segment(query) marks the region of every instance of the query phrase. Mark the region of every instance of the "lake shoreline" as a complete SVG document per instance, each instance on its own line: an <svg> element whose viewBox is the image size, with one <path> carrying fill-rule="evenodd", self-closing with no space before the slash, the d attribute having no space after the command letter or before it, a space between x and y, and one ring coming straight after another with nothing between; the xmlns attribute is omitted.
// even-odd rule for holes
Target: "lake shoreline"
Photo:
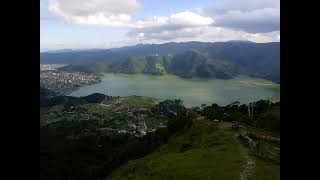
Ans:
<svg viewBox="0 0 320 180"><path fill-rule="evenodd" d="M91 85L81 87L69 94L72 96L85 96L94 93L98 93L107 94L113 96L128 96L132 95L143 96L148 96L158 100L173 99L182 99L185 105L189 107L200 106L201 104L216 103L220 105L225 105L235 101L238 101L245 104L262 99L269 99L280 93L280 84L275 83L267 80L245 76L238 76L232 79L227 80L211 78L193 78L187 79L174 75L168 75L168 74L159 76L157 75L135 74L113 73L104 73L101 77L101 82ZM276 102L278 100L273 98Z"/></svg>

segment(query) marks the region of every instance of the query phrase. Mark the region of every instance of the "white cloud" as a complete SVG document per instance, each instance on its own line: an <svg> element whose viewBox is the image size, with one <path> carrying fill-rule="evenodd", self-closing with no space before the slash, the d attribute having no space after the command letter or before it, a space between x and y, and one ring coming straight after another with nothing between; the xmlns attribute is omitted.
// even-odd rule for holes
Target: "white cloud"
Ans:
<svg viewBox="0 0 320 180"><path fill-rule="evenodd" d="M139 20L136 24L136 28L135 28L127 34L130 37L134 37L143 34L140 38L149 39L158 39L167 40L175 38L191 37L203 32L207 27L211 25L214 21L212 18L203 16L189 11L183 11L185 12L176 13L171 15L167 17L157 17L157 16L145 18L144 20Z"/></svg>
<svg viewBox="0 0 320 180"><path fill-rule="evenodd" d="M167 40L171 40L179 38L185 38L196 37L198 34L203 33L206 31L207 27L188 27L186 28L176 29L168 30L164 29L160 31L153 31L155 32L149 31L150 32L143 31L143 33L140 32L142 31L137 31L131 32L128 34L130 38L131 37L137 36L137 34L143 34L143 36L140 36L140 38L145 39L150 39Z"/></svg>
<svg viewBox="0 0 320 180"><path fill-rule="evenodd" d="M97 25L117 27L128 27L132 26L131 17L131 13L138 9L140 6L136 0L51 0L49 3L49 11L58 17L69 23L82 24Z"/></svg>
<svg viewBox="0 0 320 180"><path fill-rule="evenodd" d="M178 13L172 14L168 17L161 17L155 16L146 18L143 20L139 20L136 24L138 28L150 28L154 29L158 28L161 30L162 27L171 27L175 29L177 29L185 27L193 27L206 26L211 24L214 22L212 18L208 17L202 16L193 12L187 11L186 11Z"/></svg>
<svg viewBox="0 0 320 180"><path fill-rule="evenodd" d="M280 4L279 0L222 0L201 9L196 9L197 13L188 11L176 13L166 17L150 17L137 21L136 28L134 28L127 34L129 37L138 39L143 42L153 42L151 43L174 41L188 41L192 40L199 41L223 41L236 39L241 40L248 40L256 42L261 42L280 41L279 35L280 33Z"/></svg>
<svg viewBox="0 0 320 180"><path fill-rule="evenodd" d="M247 39L254 42L260 42L258 43L269 42L278 42L280 41L279 36L280 38L280 31L271 31L273 32L263 33L258 33L252 34L248 33L247 35Z"/></svg>
<svg viewBox="0 0 320 180"><path fill-rule="evenodd" d="M280 0L223 0L221 1L217 1L206 7L202 8L205 12L209 14L214 15L224 14L230 11L237 11L246 12L259 9L270 8L280 8Z"/></svg>
<svg viewBox="0 0 320 180"><path fill-rule="evenodd" d="M48 4L46 2L42 1L40 1L40 23L41 25L42 21L54 20L55 19L51 16L50 15L48 12Z"/></svg>
<svg viewBox="0 0 320 180"><path fill-rule="evenodd" d="M214 42L218 41L239 40L247 40L257 42L263 42L280 41L280 0L224 0L218 1L208 6L200 8L196 8L192 11L177 12L167 16L156 16L146 17L133 21L132 14L140 8L140 4L135 0L49 0L49 4L40 2L40 6L41 14L50 15L49 19L53 15L69 23L95 25L110 27L125 27L129 31L126 37L117 38L109 37L102 43L100 38L91 42L91 45L86 42L83 46L93 47L97 46L115 46L132 45L138 43L155 43L197 41ZM65 44L72 47L77 46L77 40ZM40 17L44 19L45 15ZM65 37L61 42L65 41Z"/></svg>
<svg viewBox="0 0 320 180"><path fill-rule="evenodd" d="M218 2L206 7L202 9L203 14L214 18L215 20L214 26L218 26L227 28L231 28L235 30L240 30L245 31L251 33L265 33L280 30L280 0L223 0L225 1Z"/></svg>
<svg viewBox="0 0 320 180"><path fill-rule="evenodd" d="M251 33L229 29L230 28L215 27L209 26L211 27L197 27L185 28L177 30L169 31L164 31L157 33L144 33L144 36L132 35L128 37L132 40L135 40L136 43L152 43L156 44L170 42L174 41L175 42L202 41L205 42L216 42L220 41L239 40L247 40L255 42L270 42L279 41L278 37L280 36L280 31L276 31L265 33Z"/></svg>

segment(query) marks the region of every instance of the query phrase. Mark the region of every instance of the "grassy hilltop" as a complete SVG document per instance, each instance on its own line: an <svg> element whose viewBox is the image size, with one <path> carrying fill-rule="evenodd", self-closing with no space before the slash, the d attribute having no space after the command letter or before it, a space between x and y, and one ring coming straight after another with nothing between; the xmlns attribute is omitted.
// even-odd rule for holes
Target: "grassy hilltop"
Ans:
<svg viewBox="0 0 320 180"><path fill-rule="evenodd" d="M165 144L160 147L154 152L143 158L130 161L125 165L116 170L106 180L145 180L149 179L158 180L166 179L177 180L179 179L192 180L204 179L202 180L221 179L229 180L239 179L240 176L244 176L250 179L254 178L262 180L271 180L280 179L280 168L279 164L261 159L250 154L248 147L240 143L235 136L235 132L231 130L231 123L226 122L219 125L219 127L214 126L211 122L205 119L198 118L193 120L192 126L184 129L176 134ZM246 168L248 159L254 161L254 165L248 173L244 169ZM243 128L239 131L244 131L247 129Z"/></svg>
<svg viewBox="0 0 320 180"><path fill-rule="evenodd" d="M280 139L279 135L280 119L280 104L262 100L254 103L254 115L248 118L248 106L237 102L224 106L213 104L209 106L204 105L200 107L186 108L181 100L168 100L157 102L152 98L139 96L115 97L96 93L85 97L55 96L48 91L40 90L41 94L40 99L40 175L41 179L55 180L59 179L82 180L103 179L122 180L131 179L136 180L140 179L165 180L184 179L188 180L205 179L248 179L273 180L280 179ZM240 125L239 129L232 129L233 121L238 121Z"/></svg>

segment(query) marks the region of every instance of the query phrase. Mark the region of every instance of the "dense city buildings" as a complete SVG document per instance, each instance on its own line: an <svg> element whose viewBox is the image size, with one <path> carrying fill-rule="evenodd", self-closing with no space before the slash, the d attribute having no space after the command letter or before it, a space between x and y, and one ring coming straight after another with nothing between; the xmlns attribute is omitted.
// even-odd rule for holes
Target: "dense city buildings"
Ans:
<svg viewBox="0 0 320 180"><path fill-rule="evenodd" d="M65 66L65 64L40 64L40 71L52 70L50 71L55 70L56 70L61 67Z"/></svg>
<svg viewBox="0 0 320 180"><path fill-rule="evenodd" d="M40 86L53 91L54 92L61 95L65 95L69 94L74 90L79 87L99 82L99 77L93 74L89 74L78 72L71 72L61 71L57 69L62 66L64 65L48 64L44 64L46 65L40 65Z"/></svg>

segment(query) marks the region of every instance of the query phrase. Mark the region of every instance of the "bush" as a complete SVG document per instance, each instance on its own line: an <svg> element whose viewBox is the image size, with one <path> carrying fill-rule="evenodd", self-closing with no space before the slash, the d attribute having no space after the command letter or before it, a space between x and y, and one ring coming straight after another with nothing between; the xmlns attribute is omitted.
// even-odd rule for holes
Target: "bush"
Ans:
<svg viewBox="0 0 320 180"><path fill-rule="evenodd" d="M96 93L94 93L92 94L81 98L83 99L89 103L99 103L103 101L106 97L104 94Z"/></svg>
<svg viewBox="0 0 320 180"><path fill-rule="evenodd" d="M190 126L192 123L192 117L190 115L186 114L182 114L180 115L175 118L170 119L168 122L168 129L172 134L185 127L190 127Z"/></svg>
<svg viewBox="0 0 320 180"><path fill-rule="evenodd" d="M259 128L271 131L279 132L280 130L280 112L278 111L268 111L264 113L263 113L257 117L256 125L258 129Z"/></svg>

